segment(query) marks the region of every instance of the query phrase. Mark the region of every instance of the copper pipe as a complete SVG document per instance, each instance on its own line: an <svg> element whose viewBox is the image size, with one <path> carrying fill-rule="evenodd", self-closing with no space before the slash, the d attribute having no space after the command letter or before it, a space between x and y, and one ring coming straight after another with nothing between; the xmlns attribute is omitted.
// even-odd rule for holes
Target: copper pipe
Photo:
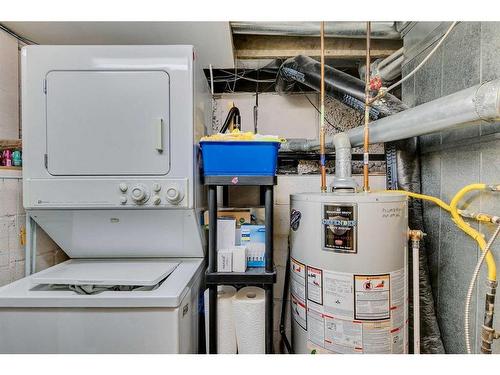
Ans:
<svg viewBox="0 0 500 375"><path fill-rule="evenodd" d="M370 95L370 47L371 22L367 22L366 31L366 57L365 88L365 100L364 133L364 142L363 175L364 178L363 189L366 193L370 190L369 183L369 168L368 164L369 160L369 128L371 100Z"/></svg>
<svg viewBox="0 0 500 375"><path fill-rule="evenodd" d="M324 79L325 63L324 33L324 21L322 21L320 27L321 56L321 75L320 98L320 132L319 136L320 148L320 158L321 180L321 192L326 192L327 188L326 183L325 141L325 115L324 111L325 85Z"/></svg>

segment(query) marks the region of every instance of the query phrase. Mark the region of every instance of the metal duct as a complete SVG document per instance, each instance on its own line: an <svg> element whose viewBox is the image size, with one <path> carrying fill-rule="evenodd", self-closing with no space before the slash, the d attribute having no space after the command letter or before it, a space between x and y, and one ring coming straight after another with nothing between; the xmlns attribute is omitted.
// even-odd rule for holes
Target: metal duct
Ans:
<svg viewBox="0 0 500 375"><path fill-rule="evenodd" d="M463 124L474 123L481 120L492 121L500 118L500 78L471 87L432 101L379 120L370 123L370 143L376 143L393 141L423 135L448 129ZM353 147L363 145L363 127L358 127L347 131Z"/></svg>
<svg viewBox="0 0 500 375"><path fill-rule="evenodd" d="M231 22L232 34L266 35L293 36L319 36L320 32L319 22ZM344 38L360 38L364 39L366 36L366 22L325 22L325 33L327 37ZM401 39L400 32L397 30L395 22L372 22L371 38L376 39Z"/></svg>
<svg viewBox="0 0 500 375"><path fill-rule="evenodd" d="M500 78L468 88L438 99L375 121L370 123L370 143L377 143L394 141L413 137L449 129L464 124L470 125L482 120L489 121L500 119ZM320 146L317 140L294 139L282 145L281 151L310 151L315 150ZM363 142L363 125L347 131L352 147L362 146ZM326 143L327 148L333 148L334 144L332 137Z"/></svg>
<svg viewBox="0 0 500 375"><path fill-rule="evenodd" d="M276 91L281 93L292 91L297 82L319 91L321 82L321 64L312 58L304 55L300 55L293 58L287 59L282 65L279 70L276 82ZM325 91L327 95L331 96L349 106L362 112L364 111L365 93L365 84L362 80L329 66L325 66ZM406 109L407 107L397 98L391 94L387 94L384 98L373 103L370 113L370 117L374 119L381 117L388 116Z"/></svg>

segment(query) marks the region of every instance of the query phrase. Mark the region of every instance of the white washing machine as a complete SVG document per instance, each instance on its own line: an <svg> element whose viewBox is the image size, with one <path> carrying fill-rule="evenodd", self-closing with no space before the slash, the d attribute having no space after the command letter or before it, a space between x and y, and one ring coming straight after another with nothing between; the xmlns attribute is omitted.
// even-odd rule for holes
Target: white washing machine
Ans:
<svg viewBox="0 0 500 375"><path fill-rule="evenodd" d="M28 216L27 274L34 268L35 251L32 226L39 225L69 255L70 260L0 288L0 353L195 353L198 347L198 301L204 267L204 239L200 221L204 195L199 178L199 152L197 144L210 118L210 104L206 81L201 70L197 69L193 46L29 46L22 49L23 173L24 206Z"/></svg>

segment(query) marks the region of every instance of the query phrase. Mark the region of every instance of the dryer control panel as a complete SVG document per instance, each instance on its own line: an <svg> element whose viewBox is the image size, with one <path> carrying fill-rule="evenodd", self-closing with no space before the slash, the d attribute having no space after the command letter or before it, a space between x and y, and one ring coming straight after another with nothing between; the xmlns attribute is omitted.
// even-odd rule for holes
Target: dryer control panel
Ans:
<svg viewBox="0 0 500 375"><path fill-rule="evenodd" d="M40 184L37 188L33 190L29 198L31 206L40 208L67 207L81 208L98 207L154 208L184 208L188 207L189 188L187 179L165 179L161 180L127 179L103 179L97 181L93 179L73 179L56 181L46 180L32 180L31 184Z"/></svg>

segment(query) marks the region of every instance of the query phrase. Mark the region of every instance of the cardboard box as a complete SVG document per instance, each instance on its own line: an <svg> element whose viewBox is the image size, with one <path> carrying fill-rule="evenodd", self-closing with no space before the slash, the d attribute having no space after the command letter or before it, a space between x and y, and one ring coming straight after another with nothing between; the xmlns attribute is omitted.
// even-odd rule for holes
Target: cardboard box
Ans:
<svg viewBox="0 0 500 375"><path fill-rule="evenodd" d="M233 262L232 264L233 258L233 253L232 249L220 249L217 253L217 272L232 272Z"/></svg>
<svg viewBox="0 0 500 375"><path fill-rule="evenodd" d="M234 219L236 222L236 226L239 227L243 224L247 223L251 223L251 209L242 209L238 208L234 209L228 208L219 208L217 214L218 218L225 218ZM208 211L204 211L204 221L205 225L208 225L209 221Z"/></svg>
<svg viewBox="0 0 500 375"><path fill-rule="evenodd" d="M235 246L232 250L232 268L233 272L245 272L247 268L247 247L245 246Z"/></svg>
<svg viewBox="0 0 500 375"><path fill-rule="evenodd" d="M265 267L265 225L260 225L244 224L241 228L241 245L247 247L247 267Z"/></svg>
<svg viewBox="0 0 500 375"><path fill-rule="evenodd" d="M233 248L236 244L236 221L233 219L222 218L217 220L217 250L224 249Z"/></svg>

